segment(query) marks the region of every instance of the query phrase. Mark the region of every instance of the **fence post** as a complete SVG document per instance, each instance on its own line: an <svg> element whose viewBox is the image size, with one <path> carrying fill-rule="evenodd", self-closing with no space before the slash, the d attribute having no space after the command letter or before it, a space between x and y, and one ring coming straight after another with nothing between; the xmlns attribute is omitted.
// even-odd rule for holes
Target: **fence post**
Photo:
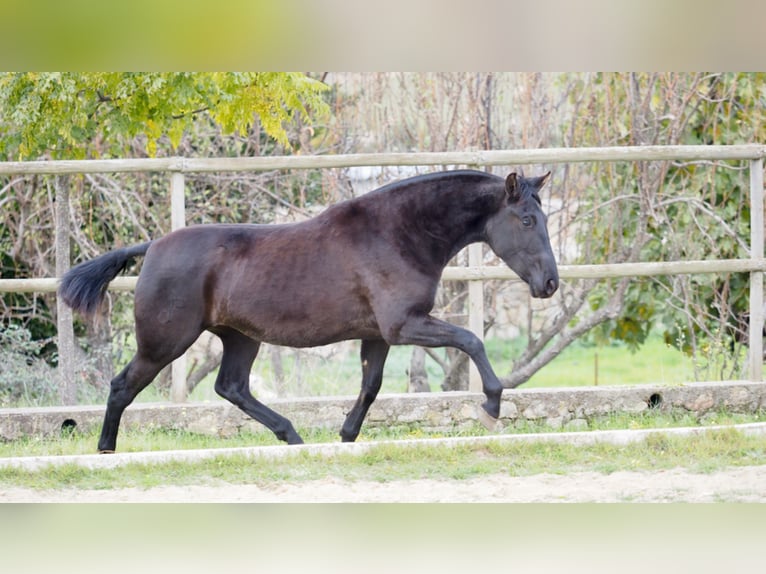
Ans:
<svg viewBox="0 0 766 574"><path fill-rule="evenodd" d="M77 401L77 388L75 380L75 349L72 311L63 301L60 297L56 297L57 345L58 357L59 397L62 405L74 405ZM60 278L70 268L70 231L69 208L69 177L60 175L54 177L55 209L55 258L56 276Z"/></svg>
<svg viewBox="0 0 766 574"><path fill-rule="evenodd" d="M750 276L750 302L749 343L749 377L751 381L758 382L763 381L763 353L764 303L764 273L760 271L751 271ZM764 199L763 158L750 161L751 236L750 241L751 259L764 259Z"/></svg>
<svg viewBox="0 0 766 574"><path fill-rule="evenodd" d="M480 278L468 281L468 322L469 328L482 342L484 338L484 309L483 282ZM480 269L483 263L483 247L481 243L473 243L468 248L468 259L469 267ZM478 370L472 361L469 361L469 390L473 392L481 392L482 388L481 379Z"/></svg>
<svg viewBox="0 0 766 574"><path fill-rule="evenodd" d="M185 177L183 171L173 171L171 174L170 191L171 199L171 229L174 230L185 227ZM171 398L172 402L184 402L188 396L186 379L187 369L187 364L186 353L175 360L171 366Z"/></svg>

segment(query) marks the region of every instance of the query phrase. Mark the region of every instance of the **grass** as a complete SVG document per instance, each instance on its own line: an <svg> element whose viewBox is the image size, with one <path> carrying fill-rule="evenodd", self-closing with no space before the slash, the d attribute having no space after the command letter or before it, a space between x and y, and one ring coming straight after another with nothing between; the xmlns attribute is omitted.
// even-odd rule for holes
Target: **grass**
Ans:
<svg viewBox="0 0 766 574"><path fill-rule="evenodd" d="M129 429L120 430L118 445L119 452L140 452L170 450L228 448L247 446L262 446L282 444L272 433L265 429L256 432L245 430L231 436L224 437L181 430L157 428ZM683 409L668 412L648 411L639 414L617 413L590 418L587 430L654 429L740 424L766 421L766 410L750 414L732 413L722 410L710 412L701 417ZM87 432L77 431L56 437L25 437L12 441L0 442L0 458L28 456L56 456L94 453L100 429L95 428ZM445 431L429 431L415 425L381 426L363 426L358 441L377 441L464 436L487 436L492 434L478 423L469 427ZM338 429L298 428L299 433L307 443L314 444L339 442ZM565 432L561 427L553 428L542 422L522 420L504 429L504 434L555 432Z"/></svg>
<svg viewBox="0 0 766 574"><path fill-rule="evenodd" d="M145 488L161 485L183 485L267 484L284 481L306 481L322 479L331 476L341 480L382 482L404 479L447 479L462 480L483 475L499 473L515 476L525 476L544 472L558 474L582 471L609 473L620 470L649 471L681 467L697 473L709 473L724 467L766 464L766 451L762 437L752 437L730 430L708 432L694 437L675 437L660 435L638 444L619 446L604 444L580 447L558 444L504 444L499 442L480 445L409 447L388 444L378 446L359 456L345 454L322 456L301 452L281 460L255 461L243 456L218 457L200 462L170 462L159 464L130 464L117 469L84 469L72 464L34 472L16 469L0 469L0 482L5 485L37 489L76 488L80 489Z"/></svg>
<svg viewBox="0 0 766 574"><path fill-rule="evenodd" d="M580 341L574 342L550 363L537 372L523 387L527 388L592 386L597 382L602 385L615 385L649 383L671 384L695 380L694 366L691 358L664 343L660 335L654 335L634 354L625 345L615 344L599 347ZM348 342L318 350L288 350L282 354L285 396L298 397L344 395L356 395L359 391L361 376L359 357L359 342ZM392 347L386 364L381 393L406 393L412 346ZM522 352L525 340L521 337L514 339L489 339L486 343L488 356L496 371L502 377L510 372L514 358ZM265 400L276 394L275 375L268 351L264 349L255 362L252 373L257 383L255 393ZM217 369L195 387L188 400L201 402L222 400L213 389ZM429 356L425 361L431 389L437 391L444 375L441 367ZM168 400L153 383L136 397L138 402L152 402ZM89 387L87 403L100 404L106 401L107 386L98 390ZM44 406L23 401L17 404L3 406ZM596 381L596 360L598 360L598 373Z"/></svg>
<svg viewBox="0 0 766 574"><path fill-rule="evenodd" d="M634 354L622 343L599 347L578 341L569 346L554 360L539 371L525 384L523 388L593 386L596 382L596 360L598 360L598 385L621 385L651 383L672 384L694 380L693 359L664 343L659 335L654 335ZM283 366L286 380L285 384L291 396L353 395L358 393L361 376L358 354L358 342L333 352L328 359L306 352L283 354ZM398 393L407 391L409 365L412 347L404 346L391 348L385 369L381 393ZM513 357L518 356L524 343L521 339L509 340L491 339L486 342L488 356L500 377L510 372ZM255 362L253 372L267 391L273 391L274 372L267 354L263 353ZM214 374L197 387L190 398L199 401L219 400L213 389ZM432 390L437 391L443 376L442 370L433 359L427 357L426 366ZM160 399L150 386L138 399L145 401L155 401Z"/></svg>
<svg viewBox="0 0 766 574"><path fill-rule="evenodd" d="M158 485L225 484L264 484L282 481L306 481L332 476L344 480L387 481L397 479L464 479L494 473L522 476L544 472L560 474L587 470L604 473L620 470L654 470L681 467L705 473L732 466L766 464L766 450L763 437L746 436L733 430L707 432L695 437L654 436L644 443L625 446L601 445L579 447L560 444L505 444L494 442L479 445L406 447L395 444L378 445L363 455L318 456L302 452L280 461L254 461L243 456L224 456L193 463L132 464L110 470L90 470L68 465L36 471L0 468L0 481L3 485L37 489L60 488L100 489L133 487L148 488ZM120 434L120 452L264 445L277 443L272 434L245 432L225 439L185 431L132 430ZM589 423L592 430L619 428L657 428L766 421L766 412L744 415L722 411L708 415L703 422L685 412L647 413L639 416L619 415L596 418ZM0 456L27 456L43 454L73 454L92 453L97 440L96 431L57 438L40 439L28 438L0 445ZM364 428L362 440L374 440L488 434L482 427L450 433L428 433L414 427ZM304 438L310 443L338 442L335 430L303 430ZM553 430L541 425L525 425L507 432L540 432Z"/></svg>
<svg viewBox="0 0 766 574"><path fill-rule="evenodd" d="M196 463L133 464L113 470L87 470L71 465L34 472L15 469L0 469L0 484L33 488L146 488L162 484L259 484L287 480L310 480L332 476L346 480L374 480L437 478L463 479L490 473L505 473L516 476L542 472L559 473L588 470L607 473L617 470L651 470L681 467L702 473L730 466L766 464L766 450L763 437L748 437L731 430L684 438L660 436L641 444L625 446L600 445L583 447L547 444L512 445L493 443L478 446L405 448L399 445L380 445L362 456L339 455L325 458L302 453L284 460L265 463L238 456L220 457ZM599 384L674 383L693 380L693 367L690 359L653 336L635 355L619 345L598 348L579 342L572 345L528 382L526 387L585 386L594 385L595 356L598 352ZM355 394L359 387L358 346L329 359L304 354L297 362L286 353L283 363L288 383L305 395ZM121 452L267 445L279 443L270 432L245 432L225 438L186 432L154 429L121 432L118 447ZM701 419L689 412L647 412L640 414L619 414L589 420L589 430L659 428L766 421L766 412L743 416L722 411L707 414ZM94 453L98 431L53 438L28 438L0 444L0 457ZM463 435L487 435L482 426L449 433L430 433L416 427L364 428L360 440L375 440ZM411 348L401 347L390 350L382 393L405 391ZM486 347L491 360L501 375L510 368L512 355L519 352L519 341L489 340ZM308 443L338 442L337 430L298 429ZM198 386L190 400L216 400L211 379ZM545 432L554 430L541 423L521 422L505 432ZM273 376L267 354L256 362L254 373L267 383ZM430 358L426 365L435 391L443 373ZM157 400L156 390L139 394L142 400Z"/></svg>
<svg viewBox="0 0 766 574"><path fill-rule="evenodd" d="M694 380L694 371L692 359L676 349L665 344L659 336L653 336L634 354L625 345L617 344L599 347L580 342L576 342L569 346L555 359L539 371L525 384L525 388L542 387L569 387L601 385L621 385L651 383L673 384Z"/></svg>
<svg viewBox="0 0 766 574"><path fill-rule="evenodd" d="M265 429L257 432L245 430L231 436L223 437L181 430L150 428L146 429L121 429L118 440L118 451L123 452L137 452L190 449L206 449L283 444ZM751 414L731 413L723 410L707 413L701 418L685 410L675 410L670 412L648 411L639 414L619 413L595 417L589 420L587 430L598 430L668 428L739 424L757 422L766 422L766 410ZM100 429L95 428L87 432L77 431L56 437L25 437L12 441L0 442L0 458L9 457L90 454L94 453ZM485 436L492 434L478 423L470 427L445 431L427 431L415 425L404 425L380 427L364 425L358 441L377 441L464 436ZM340 440L337 429L297 428L307 444L334 443ZM562 427L553 428L542 422L521 420L505 429L504 434L563 432Z"/></svg>

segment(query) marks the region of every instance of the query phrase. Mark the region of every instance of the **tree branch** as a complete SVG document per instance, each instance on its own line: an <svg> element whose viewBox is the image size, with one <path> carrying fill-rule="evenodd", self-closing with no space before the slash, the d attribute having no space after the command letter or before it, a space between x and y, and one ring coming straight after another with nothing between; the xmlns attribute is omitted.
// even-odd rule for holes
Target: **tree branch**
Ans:
<svg viewBox="0 0 766 574"><path fill-rule="evenodd" d="M516 368L506 377L500 380L505 388L515 388L526 382L536 372L555 358L570 344L575 340L603 322L617 318L621 311L629 280L623 279L608 304L602 307L589 316L572 327L561 332L552 345L544 349L534 358Z"/></svg>

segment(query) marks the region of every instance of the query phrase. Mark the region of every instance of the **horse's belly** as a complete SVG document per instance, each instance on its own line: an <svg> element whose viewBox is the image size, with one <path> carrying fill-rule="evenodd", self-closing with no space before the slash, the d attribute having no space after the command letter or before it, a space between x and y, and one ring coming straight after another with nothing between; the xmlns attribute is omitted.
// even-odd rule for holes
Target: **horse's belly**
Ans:
<svg viewBox="0 0 766 574"><path fill-rule="evenodd" d="M286 306L272 304L253 307L243 306L239 312L229 316L222 323L234 328L256 340L272 344L293 347L313 347L351 339L374 339L380 337L380 330L371 312L351 308L341 309L331 306L314 305L308 308L299 304Z"/></svg>
<svg viewBox="0 0 766 574"><path fill-rule="evenodd" d="M236 329L259 341L294 347L311 347L349 339L380 338L380 332L372 306L369 290L364 286L370 282L359 277L366 271L359 261L357 251L343 251L344 242L308 241L292 244L289 250L274 237L262 242L260 250L255 249L248 260L235 265L233 261L215 275L208 305L213 323L220 322Z"/></svg>
<svg viewBox="0 0 766 574"><path fill-rule="evenodd" d="M325 325L310 323L304 323L298 326L294 326L286 323L265 328L248 325L237 329L256 340L271 344L290 347L300 348L321 346L346 340L361 339L376 339L381 337L379 328L370 326L352 326L346 325L329 328Z"/></svg>
<svg viewBox="0 0 766 574"><path fill-rule="evenodd" d="M260 338L254 336L253 338L270 344L288 347L298 348L317 347L348 340L381 339L380 331L376 329L369 329L349 330L345 329L334 332L325 331L316 333L312 336L307 336L306 332L300 333L292 333L284 332L271 334Z"/></svg>

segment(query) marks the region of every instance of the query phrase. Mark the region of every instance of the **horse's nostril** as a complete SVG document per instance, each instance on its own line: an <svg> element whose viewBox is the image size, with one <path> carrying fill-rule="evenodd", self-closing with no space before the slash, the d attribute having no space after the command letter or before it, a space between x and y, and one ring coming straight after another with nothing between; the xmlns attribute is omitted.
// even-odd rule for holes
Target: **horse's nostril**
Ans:
<svg viewBox="0 0 766 574"><path fill-rule="evenodd" d="M553 279L549 279L546 283L546 292L548 296L553 295L557 289L558 286L556 281Z"/></svg>

